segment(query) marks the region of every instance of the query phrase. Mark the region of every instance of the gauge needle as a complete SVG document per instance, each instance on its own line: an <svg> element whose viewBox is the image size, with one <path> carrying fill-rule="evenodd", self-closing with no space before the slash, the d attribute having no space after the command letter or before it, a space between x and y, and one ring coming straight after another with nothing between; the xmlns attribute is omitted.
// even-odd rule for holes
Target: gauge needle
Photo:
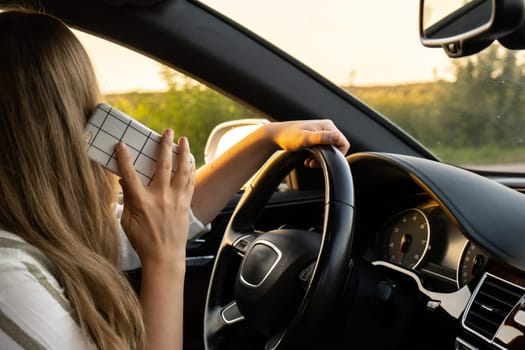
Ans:
<svg viewBox="0 0 525 350"><path fill-rule="evenodd" d="M476 255L473 260L473 261L471 269L471 275L476 277L481 270L481 269L484 265L484 261L485 261L484 257L481 255Z"/></svg>
<svg viewBox="0 0 525 350"><path fill-rule="evenodd" d="M400 264L402 264L402 261L409 248L412 241L412 236L409 234L403 234L399 247L398 262Z"/></svg>

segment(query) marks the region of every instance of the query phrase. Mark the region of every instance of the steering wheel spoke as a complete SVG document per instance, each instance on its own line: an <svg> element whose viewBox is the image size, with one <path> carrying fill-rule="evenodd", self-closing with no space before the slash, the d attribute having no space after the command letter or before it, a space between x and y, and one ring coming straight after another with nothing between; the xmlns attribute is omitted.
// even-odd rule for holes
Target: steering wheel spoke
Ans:
<svg viewBox="0 0 525 350"><path fill-rule="evenodd" d="M214 310L206 314L207 317L206 322L207 339L219 339L223 338L228 335L230 330L236 325L242 323L245 319L238 309L235 299L223 307L218 307Z"/></svg>
<svg viewBox="0 0 525 350"><path fill-rule="evenodd" d="M285 334L286 330L285 329L272 333L269 337L268 335L266 343L265 346L265 350L273 350L278 348Z"/></svg>

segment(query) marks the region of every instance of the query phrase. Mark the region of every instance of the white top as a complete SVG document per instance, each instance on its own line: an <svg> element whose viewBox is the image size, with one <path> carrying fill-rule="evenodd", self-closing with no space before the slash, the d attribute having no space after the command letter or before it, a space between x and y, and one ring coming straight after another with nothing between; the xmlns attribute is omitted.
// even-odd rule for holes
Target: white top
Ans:
<svg viewBox="0 0 525 350"><path fill-rule="evenodd" d="M41 251L26 242L17 235L0 229L0 350L39 349L96 349L90 338L85 335L71 316L71 308L65 296L64 291L50 271L52 270L48 260ZM125 233L121 228L122 249L120 263L120 268L125 271L140 267L139 257L130 244ZM190 228L189 237L194 238L198 235L209 230L209 226L205 226L190 213ZM116 212L119 218L122 211L122 207L118 207Z"/></svg>

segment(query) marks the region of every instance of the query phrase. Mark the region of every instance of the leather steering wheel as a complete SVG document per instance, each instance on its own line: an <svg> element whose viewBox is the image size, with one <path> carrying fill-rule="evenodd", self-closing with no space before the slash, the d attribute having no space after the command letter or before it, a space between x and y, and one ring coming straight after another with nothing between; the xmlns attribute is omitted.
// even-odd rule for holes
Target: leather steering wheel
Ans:
<svg viewBox="0 0 525 350"><path fill-rule="evenodd" d="M206 349L211 350L225 349L228 338L233 336L236 325L242 322L248 322L264 337L265 349L278 349L307 348L312 334L330 314L341 295L348 277L353 236L354 212L354 198L353 183L349 165L341 153L332 146L318 146L298 152L282 151L267 162L241 198L228 224L218 251L209 286L205 312L204 337ZM266 232L256 231L254 227L257 217L282 179L293 169L301 165L307 157L316 159L323 173L325 185L324 215L322 233L303 230L283 228Z"/></svg>

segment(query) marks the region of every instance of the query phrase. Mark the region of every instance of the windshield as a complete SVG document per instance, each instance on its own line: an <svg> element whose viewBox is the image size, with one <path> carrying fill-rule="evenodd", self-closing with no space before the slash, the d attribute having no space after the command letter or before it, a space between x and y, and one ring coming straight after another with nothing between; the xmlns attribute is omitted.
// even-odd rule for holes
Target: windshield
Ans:
<svg viewBox="0 0 525 350"><path fill-rule="evenodd" d="M322 2L310 0L265 1L203 0L205 4L228 16L297 58L373 108L418 140L443 161L475 169L496 171L525 172L525 96L523 92L525 65L522 52L510 51L494 44L480 54L466 58L451 59L440 49L424 48L418 38L418 0L393 1L385 0L327 0Z"/></svg>

